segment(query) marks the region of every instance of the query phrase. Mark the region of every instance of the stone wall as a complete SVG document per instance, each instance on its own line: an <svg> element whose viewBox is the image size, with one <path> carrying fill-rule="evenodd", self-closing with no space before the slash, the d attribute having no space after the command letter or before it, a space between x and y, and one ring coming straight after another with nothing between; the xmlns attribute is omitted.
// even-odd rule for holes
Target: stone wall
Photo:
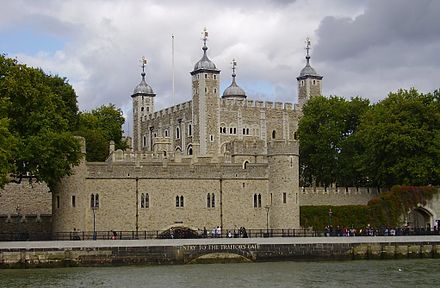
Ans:
<svg viewBox="0 0 440 288"><path fill-rule="evenodd" d="M335 188L327 187L300 187L299 200L301 206L310 206L329 205L333 206L354 205L367 205L368 201L379 194L378 188L354 187L339 187Z"/></svg>
<svg viewBox="0 0 440 288"><path fill-rule="evenodd" d="M437 236L413 237L406 236L402 237L341 237L319 238L290 238L272 239L268 238L252 239L164 240L136 241L111 240L105 241L83 241L0 243L0 268L23 268L46 267L122 265L145 264L169 264L214 263L239 262L288 261L297 260L346 260L369 259L401 259L440 258L440 242Z"/></svg>

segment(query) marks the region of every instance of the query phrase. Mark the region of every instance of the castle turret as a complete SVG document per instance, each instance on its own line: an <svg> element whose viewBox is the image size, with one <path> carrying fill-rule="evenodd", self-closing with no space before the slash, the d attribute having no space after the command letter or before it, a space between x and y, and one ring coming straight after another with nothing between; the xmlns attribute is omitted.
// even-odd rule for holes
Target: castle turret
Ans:
<svg viewBox="0 0 440 288"><path fill-rule="evenodd" d="M145 67L147 60L142 56L142 74L141 72L142 79L140 83L136 86L132 95L133 103L133 147L134 151L141 151L144 146L146 146L146 143L142 143L142 133L141 124L143 117L150 114L154 112L154 102L153 100L156 95L151 87L146 83L145 78L146 74L145 71Z"/></svg>
<svg viewBox="0 0 440 288"><path fill-rule="evenodd" d="M298 84L298 105L303 106L311 97L318 96L322 94L322 80L323 76L321 76L311 67L310 62L310 56L309 52L311 44L309 37L306 40L306 52L307 50L306 59L306 66L301 70L300 74L297 78Z"/></svg>
<svg viewBox="0 0 440 288"><path fill-rule="evenodd" d="M205 27L203 34L203 57L195 64L194 69L190 74L192 75L193 101L193 119L194 131L193 146L195 147L199 146L199 155L213 154L215 155L219 153L219 99L218 95L219 95L220 70L216 68L216 65L208 58L207 53L208 48L206 45L208 34Z"/></svg>
<svg viewBox="0 0 440 288"><path fill-rule="evenodd" d="M232 61L232 82L230 86L226 88L223 94L222 98L231 99L246 99L247 95L246 97L245 91L242 88L237 85L236 80L236 75L235 71L237 63L234 58Z"/></svg>

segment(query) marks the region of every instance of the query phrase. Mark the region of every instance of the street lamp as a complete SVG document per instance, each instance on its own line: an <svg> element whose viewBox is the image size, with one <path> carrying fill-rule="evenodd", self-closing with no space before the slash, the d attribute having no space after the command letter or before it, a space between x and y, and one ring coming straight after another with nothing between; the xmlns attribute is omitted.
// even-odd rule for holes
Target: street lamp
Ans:
<svg viewBox="0 0 440 288"><path fill-rule="evenodd" d="M21 240L20 226L21 220L21 208L17 204L15 211L16 209L17 217L17 240Z"/></svg>
<svg viewBox="0 0 440 288"><path fill-rule="evenodd" d="M266 234L268 238L269 236L269 217L270 205L266 205L265 207L266 213Z"/></svg>
<svg viewBox="0 0 440 288"><path fill-rule="evenodd" d="M328 212L329 220L329 233L331 237L332 227L332 217L333 213L331 209L331 207Z"/></svg>
<svg viewBox="0 0 440 288"><path fill-rule="evenodd" d="M97 205L93 205L92 207L93 215L93 240L96 240L97 237L96 232L96 212L95 212L97 207L95 206Z"/></svg>

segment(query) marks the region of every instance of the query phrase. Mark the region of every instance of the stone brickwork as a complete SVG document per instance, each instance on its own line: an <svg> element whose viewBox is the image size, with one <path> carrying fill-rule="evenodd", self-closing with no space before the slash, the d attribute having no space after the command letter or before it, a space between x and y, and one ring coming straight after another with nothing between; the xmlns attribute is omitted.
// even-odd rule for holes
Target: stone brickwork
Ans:
<svg viewBox="0 0 440 288"><path fill-rule="evenodd" d="M300 190L299 197L300 205L304 206L313 205L330 205L334 206L353 205L367 205L368 201L379 194L378 188L354 187L301 187Z"/></svg>

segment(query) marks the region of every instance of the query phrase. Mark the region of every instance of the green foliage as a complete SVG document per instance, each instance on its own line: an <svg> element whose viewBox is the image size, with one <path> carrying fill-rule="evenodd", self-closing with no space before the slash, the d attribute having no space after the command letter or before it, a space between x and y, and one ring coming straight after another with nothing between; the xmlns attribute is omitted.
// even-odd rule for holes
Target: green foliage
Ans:
<svg viewBox="0 0 440 288"><path fill-rule="evenodd" d="M361 121L357 135L365 149L360 160L363 174L369 178L375 186L390 187L396 184L415 185L440 184L440 134L440 95L437 91L433 94L421 94L414 89L408 90L400 90L395 93L390 93L387 98L377 104L365 114Z"/></svg>
<svg viewBox="0 0 440 288"><path fill-rule="evenodd" d="M340 226L341 227L353 227L358 229L367 226L367 224L371 223L367 206L357 205L348 205L346 206L300 206L300 225L303 227L311 227L316 230L322 230L326 226L331 224L334 227ZM329 216L329 212L330 208L332 212L332 217Z"/></svg>
<svg viewBox="0 0 440 288"><path fill-rule="evenodd" d="M423 186L419 187L413 186L393 186L391 190L383 193L369 201L368 205L328 206L300 206L300 222L302 227L312 227L316 230L320 230L330 224L329 210L332 210L331 223L334 227L338 226L343 227L353 227L357 229L364 228L369 224L373 227L398 227L402 225L402 216L407 214L410 210L415 208L420 204L425 205L427 200L431 200L434 194L437 190L431 186Z"/></svg>
<svg viewBox="0 0 440 288"><path fill-rule="evenodd" d="M74 138L71 132L77 125L77 115L78 111L75 92L65 79L55 76L46 75L42 70L28 67L17 63L17 61L0 55L0 105L1 133L4 137L0 142L0 150L3 156L0 175L4 182L8 175L14 175L13 181L19 181L26 175L33 175L37 181L45 181L51 190L62 176L70 174L72 165L78 164L80 153L79 144Z"/></svg>
<svg viewBox="0 0 440 288"><path fill-rule="evenodd" d="M315 181L315 184L328 186L333 183L337 183L341 186L354 186L363 184L366 180L359 172L359 168L356 160L362 152L362 146L355 136L361 117L369 108L369 101L358 98L354 98L349 101L339 97L334 96L327 98L321 96L310 99L303 107L303 115L299 122L298 134L300 145L300 156L301 178L303 186L311 186Z"/></svg>
<svg viewBox="0 0 440 288"><path fill-rule="evenodd" d="M121 109L116 108L112 103L108 105L103 105L100 107L89 112L84 112L80 113L79 124L79 129L75 134L82 136L86 139L86 146L87 152L86 157L87 161L105 161L109 152L109 143L112 139L115 143L115 149L127 149L127 144L122 139L122 133L123 135L122 126L125 121Z"/></svg>

